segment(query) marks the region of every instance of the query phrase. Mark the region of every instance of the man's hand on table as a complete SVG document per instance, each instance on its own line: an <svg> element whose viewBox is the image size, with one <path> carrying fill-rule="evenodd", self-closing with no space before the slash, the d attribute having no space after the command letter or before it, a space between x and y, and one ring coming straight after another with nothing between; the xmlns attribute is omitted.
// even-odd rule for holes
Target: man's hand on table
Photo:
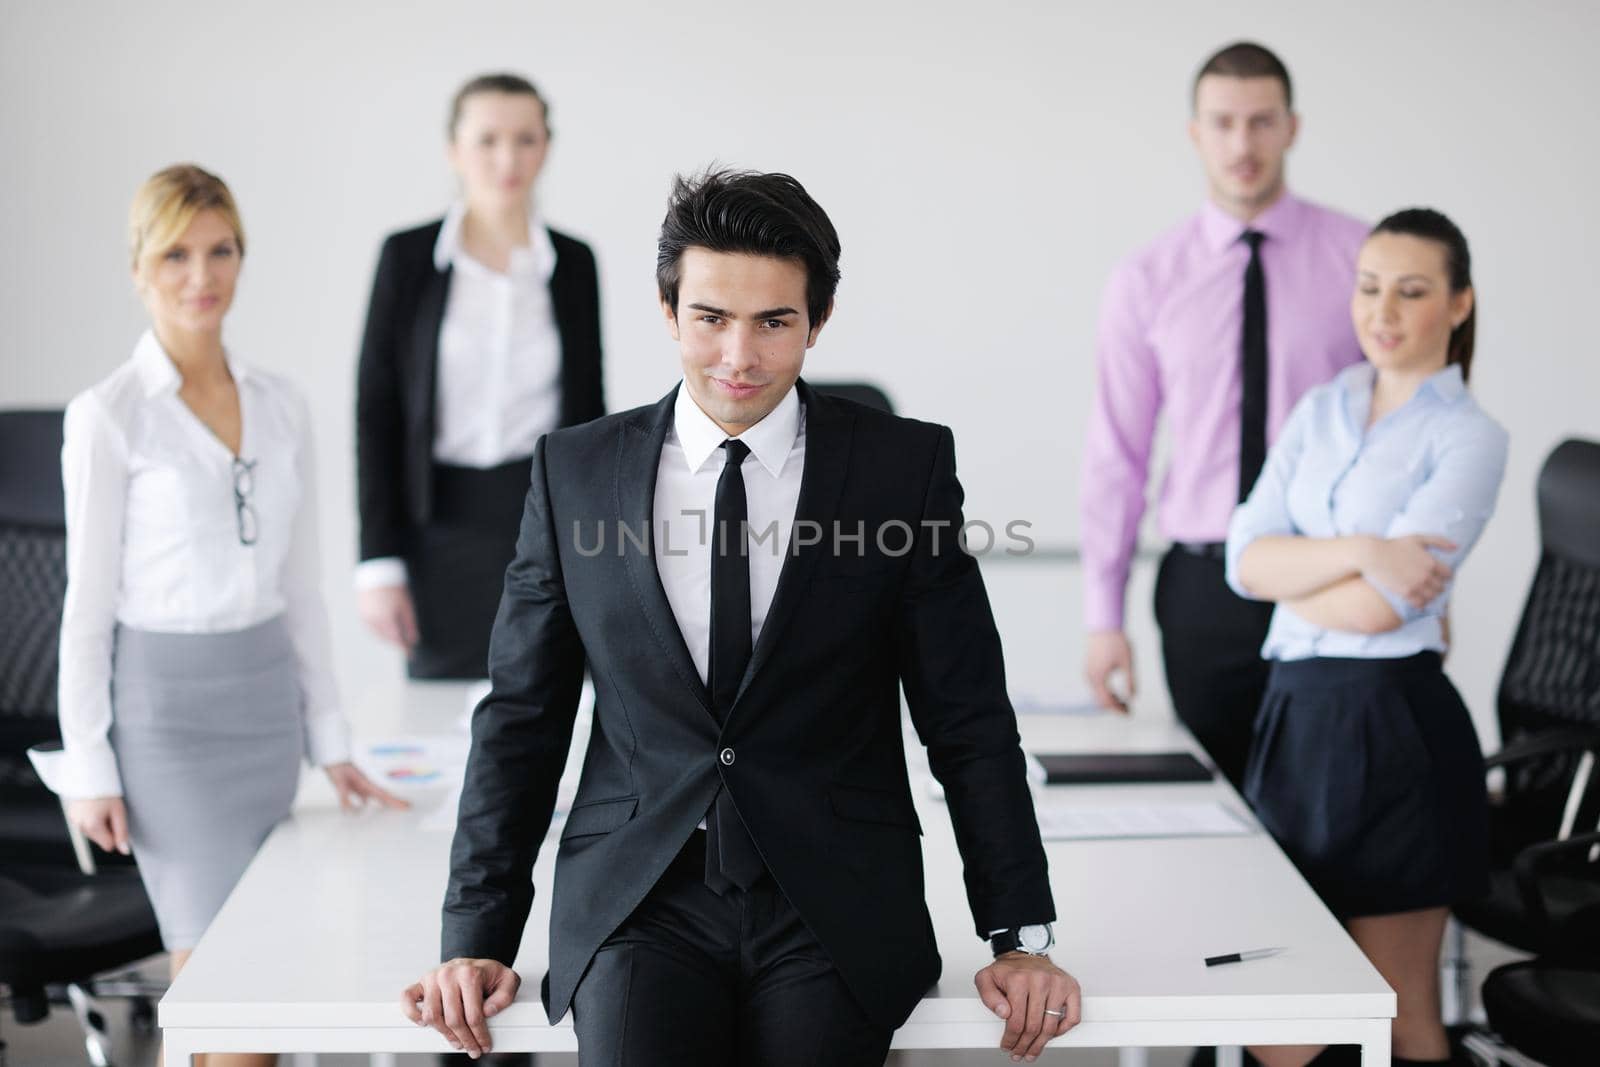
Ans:
<svg viewBox="0 0 1600 1067"><path fill-rule="evenodd" d="M985 1005L1006 1023L999 1047L1010 1054L1013 1061L1033 1061L1043 1050L1048 1041L1065 1033L1077 1024L1081 1017L1081 992L1078 982L1047 957L1012 951L998 957L993 963L977 972L974 983Z"/></svg>
<svg viewBox="0 0 1600 1067"><path fill-rule="evenodd" d="M442 964L402 992L402 1009L410 1020L420 1026L430 1026L446 1038L453 1048L466 1052L473 1060L493 1050L486 1020L513 1003L521 980L513 969L493 959L456 958Z"/></svg>

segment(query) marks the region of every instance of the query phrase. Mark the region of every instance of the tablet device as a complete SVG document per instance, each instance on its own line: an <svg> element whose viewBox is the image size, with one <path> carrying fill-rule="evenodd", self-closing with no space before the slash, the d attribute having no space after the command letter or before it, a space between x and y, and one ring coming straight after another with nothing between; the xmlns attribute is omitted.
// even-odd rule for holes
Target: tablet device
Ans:
<svg viewBox="0 0 1600 1067"><path fill-rule="evenodd" d="M1047 784L1126 784L1212 781L1213 772L1188 751L1129 753L1123 752L1058 754L1036 753L1035 757L1045 770Z"/></svg>

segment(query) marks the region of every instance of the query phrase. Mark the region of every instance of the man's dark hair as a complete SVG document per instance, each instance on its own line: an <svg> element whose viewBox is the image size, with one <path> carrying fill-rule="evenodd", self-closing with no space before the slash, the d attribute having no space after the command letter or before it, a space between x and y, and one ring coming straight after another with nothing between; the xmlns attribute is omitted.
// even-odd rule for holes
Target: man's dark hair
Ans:
<svg viewBox="0 0 1600 1067"><path fill-rule="evenodd" d="M452 98L447 125L447 135L453 139L466 100L471 96L482 93L496 93L531 96L540 104L547 133L549 133L549 103L528 79L513 73L498 72L478 75L461 86Z"/></svg>
<svg viewBox="0 0 1600 1067"><path fill-rule="evenodd" d="M829 313L839 278L840 243L832 222L796 179L786 174L723 169L675 178L659 237L656 276L661 297L676 315L681 277L681 258L685 249L694 246L717 252L767 256L798 261L806 270L808 328L821 324Z"/></svg>
<svg viewBox="0 0 1600 1067"><path fill-rule="evenodd" d="M1252 42L1240 41L1229 45L1214 53L1201 67L1195 77L1191 93L1191 103L1196 99L1200 80L1208 75L1219 75L1240 78L1270 77L1279 80L1283 86L1286 108L1292 110L1293 104L1291 79L1288 70L1278 56L1264 46Z"/></svg>

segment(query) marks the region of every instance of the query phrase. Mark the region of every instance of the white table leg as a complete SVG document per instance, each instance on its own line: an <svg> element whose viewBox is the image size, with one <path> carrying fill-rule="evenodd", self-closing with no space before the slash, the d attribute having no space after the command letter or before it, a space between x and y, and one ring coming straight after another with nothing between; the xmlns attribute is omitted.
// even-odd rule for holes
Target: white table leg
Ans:
<svg viewBox="0 0 1600 1067"><path fill-rule="evenodd" d="M1387 1019L1378 1019L1364 1025L1361 1046L1362 1067L1391 1067L1392 1022Z"/></svg>
<svg viewBox="0 0 1600 1067"><path fill-rule="evenodd" d="M1148 1049L1144 1047L1130 1046L1118 1047L1118 1067L1148 1067Z"/></svg>
<svg viewBox="0 0 1600 1067"><path fill-rule="evenodd" d="M1216 1067L1242 1067L1243 1059L1243 1050L1241 1046L1217 1046L1215 1060Z"/></svg>
<svg viewBox="0 0 1600 1067"><path fill-rule="evenodd" d="M193 1061L192 1056L199 1052L188 1038L188 1035L180 1031L167 1030L163 1032L161 1050L163 1067L192 1067Z"/></svg>

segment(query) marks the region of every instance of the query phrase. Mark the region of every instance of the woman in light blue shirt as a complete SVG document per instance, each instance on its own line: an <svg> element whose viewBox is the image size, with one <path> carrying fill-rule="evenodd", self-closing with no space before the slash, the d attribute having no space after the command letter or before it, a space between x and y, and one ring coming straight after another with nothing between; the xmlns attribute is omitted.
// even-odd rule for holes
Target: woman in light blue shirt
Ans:
<svg viewBox="0 0 1600 1067"><path fill-rule="evenodd" d="M1450 1053L1438 1011L1438 955L1449 904L1487 889L1487 833L1483 762L1469 714L1440 666L1447 643L1446 610L1454 575L1492 513L1506 462L1507 434L1466 391L1474 341L1474 299L1467 242L1450 220L1431 210L1411 208L1379 222L1361 250L1351 312L1366 360L1304 396L1287 422L1250 497L1231 518L1226 557L1228 582L1239 595L1277 603L1262 654L1274 664L1254 738L1244 791L1265 825L1397 992L1393 1062L1445 1062ZM1298 1067L1314 1058L1316 1048L1279 1048L1256 1051L1270 1067Z"/></svg>

